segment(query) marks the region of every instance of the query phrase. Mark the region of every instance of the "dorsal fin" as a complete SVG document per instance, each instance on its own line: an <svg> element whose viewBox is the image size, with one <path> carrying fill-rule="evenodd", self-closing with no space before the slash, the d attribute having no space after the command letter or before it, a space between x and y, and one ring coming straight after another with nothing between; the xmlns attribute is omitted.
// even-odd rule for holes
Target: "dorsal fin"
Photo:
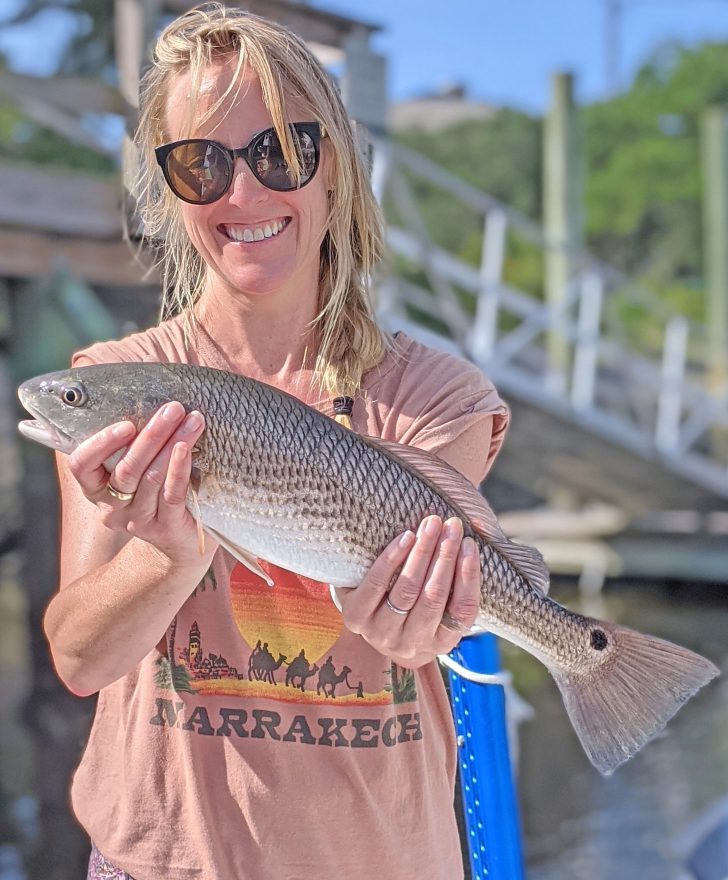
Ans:
<svg viewBox="0 0 728 880"><path fill-rule="evenodd" d="M418 448L360 434L362 441L397 459L399 463L433 486L446 500L459 510L475 532L481 536L492 546L539 592L545 595L549 586L549 574L542 557L538 551L529 546L517 544L509 540L502 530L494 512L486 500L472 484L452 466L435 455Z"/></svg>

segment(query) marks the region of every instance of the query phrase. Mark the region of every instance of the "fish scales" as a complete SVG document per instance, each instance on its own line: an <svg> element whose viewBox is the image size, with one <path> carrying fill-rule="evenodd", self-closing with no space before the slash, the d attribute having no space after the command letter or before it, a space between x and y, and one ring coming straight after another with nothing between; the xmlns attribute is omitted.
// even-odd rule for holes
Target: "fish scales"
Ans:
<svg viewBox="0 0 728 880"><path fill-rule="evenodd" d="M36 420L20 423L25 436L66 453L105 425L128 418L141 427L162 404L174 399L205 414L206 428L192 455L201 523L246 565L258 557L324 583L353 587L361 582L378 553L397 535L407 529L416 530L426 515L461 518L465 534L476 542L481 568L481 598L478 622L531 652L547 666L561 691L568 714L590 759L601 772L609 774L660 730L685 701L719 672L711 662L680 646L604 621L598 621L568 610L545 595L549 575L535 550L508 541L487 503L465 479L436 458L420 451L360 436L280 390L244 377L190 365L114 364L65 371L30 380L20 388L21 400Z"/></svg>
<svg viewBox="0 0 728 880"><path fill-rule="evenodd" d="M239 475L235 485L238 489L247 476L252 488L264 483L272 495L293 505L289 517L293 534L297 523L308 524L298 533L303 541L312 527L330 527L335 535L345 535L356 543L356 565L347 586L360 581L369 565L390 540L407 528L415 529L425 516L436 513L444 519L464 513L385 453L363 445L357 436L274 389L237 377L222 386L225 390L220 431L212 421L210 435L232 438L224 450L249 450L248 458L260 464L261 470L243 467L244 461L220 455L221 465ZM468 526L464 529L478 544L483 576L481 589L483 618L500 633L519 636L519 641L540 657L581 665L589 653L589 623L536 591L500 554ZM299 480L303 475L307 490L291 496L292 479ZM182 365L175 368L187 379L188 368ZM264 513L260 520L265 528L272 525ZM298 559L272 560L295 565ZM277 444L271 444L270 437L279 437ZM302 573L320 576L319 570Z"/></svg>

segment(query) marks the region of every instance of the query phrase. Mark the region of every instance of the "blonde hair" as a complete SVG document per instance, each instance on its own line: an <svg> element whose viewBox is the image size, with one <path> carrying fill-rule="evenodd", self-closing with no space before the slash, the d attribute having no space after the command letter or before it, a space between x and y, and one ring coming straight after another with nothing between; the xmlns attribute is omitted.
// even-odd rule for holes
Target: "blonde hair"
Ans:
<svg viewBox="0 0 728 880"><path fill-rule="evenodd" d="M329 215L320 253L318 313L312 324L320 341L313 372L322 389L332 396L354 396L364 373L382 360L390 343L375 321L369 287L370 274L383 255L383 221L369 182L369 175L336 86L301 39L284 27L238 9L211 2L183 14L166 27L156 43L152 65L141 80L140 117L135 136L137 163L126 179L135 199L146 239L159 247L163 281L162 320L181 313L189 323L194 320L193 308L202 291L207 267L186 234L177 199L164 183L154 155L154 147L168 139L164 127L166 101L173 78L183 72L190 72L193 96L198 93L205 68L217 59L237 56L235 74L228 89L208 112L207 118L219 110L232 91L243 68L251 68L260 80L263 98L281 142L285 158L295 174L300 172L299 157L286 124L286 94L308 105L312 118L322 124L331 147ZM348 418L336 417L350 426Z"/></svg>

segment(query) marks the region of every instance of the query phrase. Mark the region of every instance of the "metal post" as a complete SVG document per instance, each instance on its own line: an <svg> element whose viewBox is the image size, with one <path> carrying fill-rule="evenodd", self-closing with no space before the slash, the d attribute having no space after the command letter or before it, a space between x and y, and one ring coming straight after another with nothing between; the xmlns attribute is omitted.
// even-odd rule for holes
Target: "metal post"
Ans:
<svg viewBox="0 0 728 880"><path fill-rule="evenodd" d="M524 877L519 814L509 753L505 715L505 695L503 686L471 682L450 671L451 696L458 740L458 759L473 880L520 880ZM461 666L481 672L497 673L500 667L497 643L494 635L484 634L463 639L451 655Z"/></svg>
<svg viewBox="0 0 728 880"><path fill-rule="evenodd" d="M545 296L551 312L551 325L547 341L547 385L550 391L559 396L565 393L569 358L566 305L570 281L575 275L576 256L581 243L581 214L574 100L573 95L573 75L561 72L553 77L551 106L545 119L543 184L544 200L544 228L546 240L545 265Z"/></svg>
<svg viewBox="0 0 728 880"><path fill-rule="evenodd" d="M349 117L364 123L375 133L381 133L387 130L386 69L386 57L373 52L370 47L368 31L362 27L352 31L344 40L345 67L341 80L341 93Z"/></svg>
<svg viewBox="0 0 728 880"><path fill-rule="evenodd" d="M470 349L475 359L482 363L487 362L492 356L497 336L497 327L499 303L499 286L501 282L505 251L507 224L507 215L503 210L493 209L485 217L483 245L480 273L481 283L478 293L475 320L471 334Z"/></svg>
<svg viewBox="0 0 728 880"><path fill-rule="evenodd" d="M686 319L680 316L675 316L666 324L660 387L658 401L655 442L658 449L665 453L675 453L678 449L680 434L680 427L689 325Z"/></svg>
<svg viewBox="0 0 728 880"><path fill-rule="evenodd" d="M704 262L707 296L707 312L706 317L709 345L709 386L718 393L724 392L728 378L728 249L725 244L728 239L728 135L726 109L721 107L711 107L705 111L702 120L703 212L703 221L705 249Z"/></svg>
<svg viewBox="0 0 728 880"><path fill-rule="evenodd" d="M582 279L581 292L574 360L571 396L572 406L577 410L589 409L593 404L597 362L600 321L603 295L603 279L597 272L593 271L586 274Z"/></svg>

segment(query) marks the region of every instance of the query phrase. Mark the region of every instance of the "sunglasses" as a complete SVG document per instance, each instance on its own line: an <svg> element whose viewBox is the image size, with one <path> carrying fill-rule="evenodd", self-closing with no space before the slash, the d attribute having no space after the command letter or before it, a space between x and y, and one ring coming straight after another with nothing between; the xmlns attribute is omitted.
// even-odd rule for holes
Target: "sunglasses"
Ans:
<svg viewBox="0 0 728 880"><path fill-rule="evenodd" d="M172 192L183 201L198 205L210 204L220 199L233 183L235 158L243 158L257 180L269 189L282 192L298 189L304 186L314 177L320 162L320 141L324 134L323 127L318 122L289 123L291 134L299 163L300 173L295 175L284 158L281 142L274 128L267 129L254 136L247 146L231 149L213 140L199 138L183 140L159 146L155 150L156 159Z"/></svg>

